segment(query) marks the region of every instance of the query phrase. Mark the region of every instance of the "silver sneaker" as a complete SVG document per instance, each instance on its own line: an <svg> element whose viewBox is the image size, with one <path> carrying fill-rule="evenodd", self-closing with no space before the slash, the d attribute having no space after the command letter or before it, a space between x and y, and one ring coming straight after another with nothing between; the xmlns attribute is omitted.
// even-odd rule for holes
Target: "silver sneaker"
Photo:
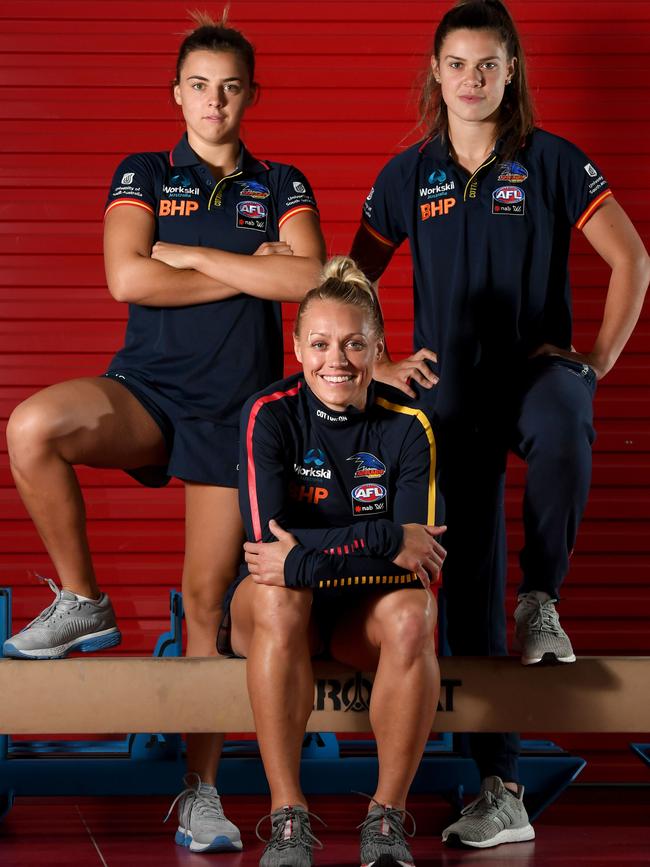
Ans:
<svg viewBox="0 0 650 867"><path fill-rule="evenodd" d="M561 626L554 602L546 593L533 591L519 596L519 603L515 611L515 636L522 653L521 658L522 665L530 665L546 662L573 663L576 659L569 637Z"/></svg>
<svg viewBox="0 0 650 867"><path fill-rule="evenodd" d="M81 599L69 591L59 589L52 579L44 579L55 595L55 601L19 632L5 641L3 645L4 657L38 659L58 659L66 657L72 651L90 652L115 646L121 642L121 637L109 597L103 593L97 601Z"/></svg>
<svg viewBox="0 0 650 867"><path fill-rule="evenodd" d="M259 863L260 867L311 867L313 860L312 856L313 848L323 849L322 843L313 834L310 823L310 814L324 824L318 816L311 814L301 806L288 805L274 811L260 820L256 827L256 834L266 845ZM259 827L269 817L271 821L272 828L270 840L265 840L259 833Z"/></svg>
<svg viewBox="0 0 650 867"><path fill-rule="evenodd" d="M535 832L529 822L527 813L523 804L523 787L519 785L517 795L509 791L498 776L490 776L483 781L478 798L462 810L460 819L443 831L442 841L451 845L464 845L477 848L486 848L508 843L529 841L535 838Z"/></svg>
<svg viewBox="0 0 650 867"><path fill-rule="evenodd" d="M414 861L405 836L413 837L415 833L415 822L409 812L378 804L370 809L365 820L361 825L360 856L361 867L396 867L414 867ZM413 824L412 832L406 832L404 828L404 819L408 816Z"/></svg>
<svg viewBox="0 0 650 867"><path fill-rule="evenodd" d="M164 821L168 819L177 803L178 805L178 826L175 836L175 843L196 852L219 852L240 851L243 846L239 829L225 817L220 798L215 787L202 782L198 773L189 773L183 779L186 787L174 800Z"/></svg>

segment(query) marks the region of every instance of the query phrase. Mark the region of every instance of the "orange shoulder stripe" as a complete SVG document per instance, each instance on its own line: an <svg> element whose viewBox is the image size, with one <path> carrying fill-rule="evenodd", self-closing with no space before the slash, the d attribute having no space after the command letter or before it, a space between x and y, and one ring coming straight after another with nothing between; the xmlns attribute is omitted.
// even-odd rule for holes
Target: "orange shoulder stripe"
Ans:
<svg viewBox="0 0 650 867"><path fill-rule="evenodd" d="M118 199L110 203L106 208L104 216L106 216L110 210L119 205L131 205L143 208L153 214L154 214L154 209L147 203L137 199L131 199L121 198L123 199Z"/></svg>
<svg viewBox="0 0 650 867"><path fill-rule="evenodd" d="M285 212L280 218L278 222L278 228L282 227L285 222L293 216L300 212L311 212L319 216L319 213L316 207L308 205L298 205Z"/></svg>
<svg viewBox="0 0 650 867"><path fill-rule="evenodd" d="M581 230L590 217L604 201L608 197L613 195L611 190L607 189L594 200L590 204L578 220L575 225L577 229Z"/></svg>
<svg viewBox="0 0 650 867"><path fill-rule="evenodd" d="M389 240L384 237L371 226L365 218L362 218L361 223L364 228L377 240L381 243L392 248L396 247L395 243Z"/></svg>

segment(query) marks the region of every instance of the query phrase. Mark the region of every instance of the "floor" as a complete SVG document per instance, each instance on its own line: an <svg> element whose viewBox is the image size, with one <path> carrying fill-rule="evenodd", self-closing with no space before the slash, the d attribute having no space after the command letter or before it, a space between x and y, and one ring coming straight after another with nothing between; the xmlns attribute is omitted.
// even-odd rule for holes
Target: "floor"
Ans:
<svg viewBox="0 0 650 867"><path fill-rule="evenodd" d="M223 867L256 867L262 847L253 834L256 822L268 809L264 797L232 796L225 799L228 815L240 825L246 849L238 855L196 855L174 844L175 822L161 823L169 804L166 799L110 798L21 798L0 824L0 867L156 867L217 865ZM491 867L563 867L570 864L580 867L627 867L650 864L650 787L628 788L574 786L536 822L537 840L484 850L446 849L440 842L439 833L450 818L449 807L434 797L417 796L409 805L417 822L418 832L412 850L418 867L485 864ZM315 867L358 864L358 840L355 825L362 817L364 805L357 796L320 796L311 798L310 808L327 822L328 829L319 834L326 848L315 855Z"/></svg>

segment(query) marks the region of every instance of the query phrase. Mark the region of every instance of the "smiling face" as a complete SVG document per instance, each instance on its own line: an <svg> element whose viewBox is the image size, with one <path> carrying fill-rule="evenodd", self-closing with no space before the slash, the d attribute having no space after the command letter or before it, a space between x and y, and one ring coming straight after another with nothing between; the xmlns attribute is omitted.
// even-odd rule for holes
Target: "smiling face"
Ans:
<svg viewBox="0 0 650 867"><path fill-rule="evenodd" d="M332 300L313 299L300 318L300 331L294 338L294 348L297 359L302 364L305 379L309 387L321 402L333 410L340 411L351 405L361 410L365 408L368 386L372 378L375 362L380 358L384 348L382 340L378 338L366 312L361 307Z"/></svg>
<svg viewBox="0 0 650 867"><path fill-rule="evenodd" d="M441 85L442 97L447 107L450 126L496 121L507 83L514 75L516 59L507 57L507 52L496 31L485 29L458 29L449 33L442 43L439 57L433 57L431 62L434 75Z"/></svg>
<svg viewBox="0 0 650 867"><path fill-rule="evenodd" d="M248 106L255 100L255 88L251 85L245 63L235 51L194 50L188 54L180 71L180 80L174 87L174 97L177 104L181 107L187 128L189 144L200 154L203 148L217 145L237 143L239 137L241 120Z"/></svg>

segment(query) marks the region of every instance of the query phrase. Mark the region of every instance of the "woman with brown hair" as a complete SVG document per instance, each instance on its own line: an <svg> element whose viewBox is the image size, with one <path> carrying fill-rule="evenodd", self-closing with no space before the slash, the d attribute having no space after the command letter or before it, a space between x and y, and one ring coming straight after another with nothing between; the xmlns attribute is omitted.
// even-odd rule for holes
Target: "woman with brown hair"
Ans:
<svg viewBox="0 0 650 867"><path fill-rule="evenodd" d="M388 162L369 193L352 252L370 279L378 280L400 243L408 238L413 258L416 354L398 363L380 362L376 377L419 399L429 415L438 441L439 487L445 506L447 560L443 571L451 652L463 655L501 655L507 652L504 600L506 563L503 500L506 455L511 449L528 463L523 509L525 542L520 558L522 577L516 614L516 634L526 666L548 660L568 664L576 659L555 607L587 498L591 478L592 401L597 382L611 370L636 324L648 282L649 264L643 244L596 164L570 142L535 127L522 46L512 18L500 0L462 0L446 12L438 26L420 104L425 138ZM483 780L480 797L442 837L479 848L534 837L523 805L517 765L517 735L473 735L472 750ZM592 348L581 352L572 346L572 311L568 258L572 227L578 228L611 269L603 320Z"/></svg>
<svg viewBox="0 0 650 867"><path fill-rule="evenodd" d="M186 132L171 151L132 154L117 167L107 202L104 233L105 266L109 290L117 301L130 304L126 340L105 374L56 384L32 396L14 410L6 432L15 483L47 549L62 585L50 607L4 645L5 657L59 659L76 650L87 652L119 643L120 635L108 595L99 591L86 532L84 504L74 465L124 469L145 485L160 486L177 476L185 485L185 557L182 581L189 656L214 656L223 595L242 558L243 528L237 501L238 418L247 396L282 374L283 357L280 301L298 301L317 279L325 250L316 205L307 179L292 166L255 158L240 140L241 122L257 95L254 48L239 31L201 16L179 49L173 95L184 116ZM214 784L223 735L188 736L188 786L180 799L177 843L198 852L242 848L238 830L225 819Z"/></svg>

